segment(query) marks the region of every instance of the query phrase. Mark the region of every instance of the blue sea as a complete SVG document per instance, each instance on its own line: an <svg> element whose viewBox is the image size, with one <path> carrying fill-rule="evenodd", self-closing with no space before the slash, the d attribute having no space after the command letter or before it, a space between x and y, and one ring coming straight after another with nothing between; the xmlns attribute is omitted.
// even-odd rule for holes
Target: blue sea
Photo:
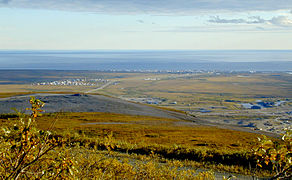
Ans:
<svg viewBox="0 0 292 180"><path fill-rule="evenodd" d="M81 51L8 51L2 50L0 53L0 69L37 69L60 70L200 70L235 71L292 71L292 50L175 50L111 50Z"/></svg>

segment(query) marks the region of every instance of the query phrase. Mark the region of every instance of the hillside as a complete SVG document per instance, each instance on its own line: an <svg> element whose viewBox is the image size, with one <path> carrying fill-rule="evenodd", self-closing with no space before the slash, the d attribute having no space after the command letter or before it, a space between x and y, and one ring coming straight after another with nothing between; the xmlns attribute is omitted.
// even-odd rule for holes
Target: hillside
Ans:
<svg viewBox="0 0 292 180"><path fill-rule="evenodd" d="M120 99L107 96L100 95L80 94L52 94L42 93L40 94L36 94L22 95L4 98L0 98L0 113L12 113L16 112L13 109L15 108L21 112L25 112L25 108L29 106L29 97L34 96L42 101L46 104L43 110L47 113L60 112L105 112L118 114L146 116L164 118L179 120L183 120L179 123L190 125L189 126L199 125L210 126L234 130L240 131L251 132L259 134L265 134L273 137L277 137L278 135L269 132L259 131L254 131L253 129L240 126L236 125L230 125L211 122L206 120L202 120L193 116L186 114L182 112L170 109L164 108L159 108L138 103L127 101Z"/></svg>

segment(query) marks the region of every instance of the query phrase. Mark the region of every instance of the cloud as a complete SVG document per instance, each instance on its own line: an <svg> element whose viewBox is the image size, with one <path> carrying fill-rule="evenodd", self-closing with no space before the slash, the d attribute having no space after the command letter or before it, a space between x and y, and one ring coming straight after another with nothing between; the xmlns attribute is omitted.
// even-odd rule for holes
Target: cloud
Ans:
<svg viewBox="0 0 292 180"><path fill-rule="evenodd" d="M268 23L279 26L292 26L292 20L290 19L286 16L276 16L278 17L273 17L272 19L267 21Z"/></svg>
<svg viewBox="0 0 292 180"><path fill-rule="evenodd" d="M221 18L218 16L213 16L208 22L214 23L229 24L268 24L278 26L292 26L292 20L290 19L286 16L277 16L267 20L262 18L258 16L254 16L250 17L247 19L225 19Z"/></svg>
<svg viewBox="0 0 292 180"><path fill-rule="evenodd" d="M225 24L221 26L216 25L202 26L184 26L166 27L162 28L164 29L159 29L154 32L169 32L184 33L203 32L203 33L210 32L222 33L235 32L252 32L250 33L259 32L264 32L262 31L269 32L276 32L287 33L291 33L291 28L281 28L278 26L269 26L265 25L247 26L244 24L237 24L239 25L235 26L232 24Z"/></svg>
<svg viewBox="0 0 292 180"><path fill-rule="evenodd" d="M195 32L205 32L203 33L210 32L217 32L215 33L222 32L224 33L229 32L255 32L261 30L256 27L243 25L244 24L239 24L236 26L235 26L232 24L225 24L221 26L211 24L207 26L203 25L185 25L179 26L181 25L170 27L162 27L156 30L155 32L181 32L185 33L190 32L190 33ZM262 28L261 31L263 30Z"/></svg>
<svg viewBox="0 0 292 180"><path fill-rule="evenodd" d="M255 24L264 23L267 21L257 16L253 16L248 18L251 20L241 19L223 19L218 16L213 16L209 21L209 22L216 23L225 23L242 24Z"/></svg>
<svg viewBox="0 0 292 180"><path fill-rule="evenodd" d="M195 14L200 12L219 11L265 11L284 10L288 10L292 9L292 1L282 0L254 0L250 1L236 0L69 0L0 0L0 7L32 8L33 9L46 9L70 11L80 11L100 13L123 14Z"/></svg>

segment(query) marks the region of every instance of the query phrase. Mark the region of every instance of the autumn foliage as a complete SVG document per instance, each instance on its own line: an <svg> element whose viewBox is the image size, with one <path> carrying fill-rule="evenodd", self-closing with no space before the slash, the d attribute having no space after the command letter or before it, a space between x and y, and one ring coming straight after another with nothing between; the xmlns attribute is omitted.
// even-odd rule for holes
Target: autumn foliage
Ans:
<svg viewBox="0 0 292 180"><path fill-rule="evenodd" d="M52 179L70 177L69 175L73 175L73 162L64 149L63 144L64 142L61 137L55 136L49 131L39 130L35 127L35 121L37 117L42 110L41 109L44 105L43 101L38 100L31 96L30 102L31 106L30 110L32 111L30 118L22 118L22 117L11 126L3 127L0 139L0 159L1 157L0 166L0 178L3 179L41 179L39 178ZM52 150L58 151L57 157L52 154Z"/></svg>
<svg viewBox="0 0 292 180"><path fill-rule="evenodd" d="M291 129L286 129L286 132L282 137L280 141L273 141L264 136L262 138L258 138L259 142L258 146L254 149L254 153L256 156L257 162L257 166L262 167L260 168L267 167L271 167L274 172L275 170L276 174L273 178L274 179L287 179L292 178L292 133Z"/></svg>
<svg viewBox="0 0 292 180"><path fill-rule="evenodd" d="M27 109L31 111L31 116L20 114L18 120L8 119L10 123L3 125L0 134L0 179L203 179L215 179L213 171L206 171L198 172L196 168L200 167L241 173L246 171L245 166L239 166L237 162L242 162L246 160L260 168L271 171L275 179L280 178L287 178L291 177L291 130L288 130L281 140L271 140L264 136L259 139L258 145L254 148L253 152L242 151L228 151L207 149L190 146L183 146L175 144L170 145L170 142L165 144L146 141L148 139L161 139L162 135L152 132L147 131L147 126L143 124L145 135L144 142L136 143L131 142L130 139L123 139L117 138L115 132L110 131L101 136L87 128L74 130L70 129L67 133L62 128L62 133L53 130L51 125L46 124L46 130L38 128L38 124L44 103L32 96L30 100L31 108ZM135 134L137 139L144 134L139 134L137 128ZM115 115L111 115L121 120L122 116ZM125 124L126 127L132 128L132 125ZM100 125L103 129L107 126ZM128 115L126 119L130 122ZM89 116L96 119L96 116ZM70 121L71 117L65 121ZM124 131L128 129L123 128ZM173 133L177 131L172 130Z"/></svg>

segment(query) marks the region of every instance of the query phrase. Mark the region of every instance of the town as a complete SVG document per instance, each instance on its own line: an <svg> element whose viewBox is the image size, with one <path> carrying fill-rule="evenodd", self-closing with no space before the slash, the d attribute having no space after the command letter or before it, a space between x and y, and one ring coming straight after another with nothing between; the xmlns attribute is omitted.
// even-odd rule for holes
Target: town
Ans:
<svg viewBox="0 0 292 180"><path fill-rule="evenodd" d="M42 82L34 83L31 85L40 86L44 85L55 86L97 86L110 81L103 79L89 79L83 78L85 79L74 79L60 80L56 81Z"/></svg>

